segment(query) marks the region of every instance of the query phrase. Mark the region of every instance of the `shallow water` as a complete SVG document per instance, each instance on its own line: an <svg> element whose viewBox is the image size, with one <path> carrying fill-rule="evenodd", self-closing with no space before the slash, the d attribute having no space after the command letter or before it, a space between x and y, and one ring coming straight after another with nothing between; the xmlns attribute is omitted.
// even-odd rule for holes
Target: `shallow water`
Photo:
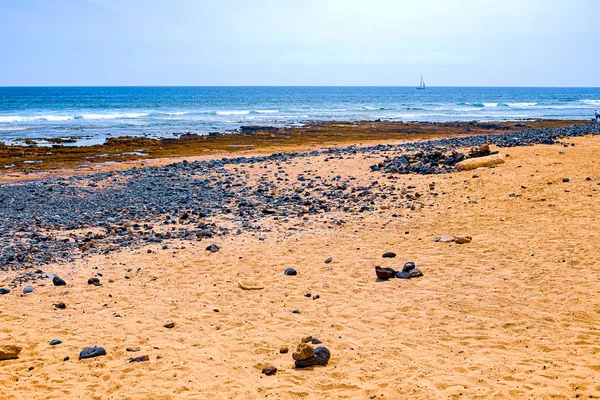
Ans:
<svg viewBox="0 0 600 400"><path fill-rule="evenodd" d="M417 90L413 87L43 87L0 87L0 139L6 141L26 138L81 137L79 144L101 143L106 137L127 136L173 137L186 132L205 134L209 132L233 130L245 125L287 126L312 121L392 120L413 121L443 121L464 120L497 121L544 118L553 119L591 119L595 109L600 108L600 88L486 88L430 87L425 90Z"/></svg>

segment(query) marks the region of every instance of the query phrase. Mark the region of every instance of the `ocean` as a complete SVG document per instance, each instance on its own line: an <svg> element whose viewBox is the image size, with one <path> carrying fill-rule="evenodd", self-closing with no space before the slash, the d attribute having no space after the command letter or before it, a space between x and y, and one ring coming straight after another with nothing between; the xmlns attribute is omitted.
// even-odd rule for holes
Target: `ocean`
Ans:
<svg viewBox="0 0 600 400"><path fill-rule="evenodd" d="M592 119L595 109L600 109L600 88L429 87L425 90L418 90L414 87L0 87L0 140L6 143L18 143L25 138L76 138L79 145L101 143L108 137L129 136L174 137L184 133L204 134L237 130L241 125L293 126L312 121L390 120L395 121L512 121L538 119Z"/></svg>

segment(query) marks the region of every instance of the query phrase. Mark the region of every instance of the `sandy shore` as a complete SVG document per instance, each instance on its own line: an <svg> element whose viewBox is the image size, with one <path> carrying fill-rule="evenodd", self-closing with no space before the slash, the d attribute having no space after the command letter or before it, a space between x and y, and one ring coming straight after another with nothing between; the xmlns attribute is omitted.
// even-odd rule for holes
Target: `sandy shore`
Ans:
<svg viewBox="0 0 600 400"><path fill-rule="evenodd" d="M377 211L358 213L327 213L287 219L272 216L261 222L266 229L193 242L179 240L146 247L126 249L105 256L95 255L70 263L47 265L43 271L61 276L68 286L38 286L33 294L21 295L22 285L0 298L0 343L23 346L19 359L0 361L1 398L159 399L346 398L350 399L541 398L600 398L600 265L598 217L600 213L600 137L580 137L559 144L499 149L507 162L495 168L438 175L384 175L369 171L381 158L351 157L330 162L322 155L300 159L285 168L291 178L306 172L328 178L338 175L354 177L357 184L388 181L397 191L421 194L412 211L389 199L377 199ZM292 350L303 335L317 336L332 353L329 365L302 370L293 369ZM425 273L419 279L377 281L373 270L376 265L398 269L410 259ZM79 350L92 345L104 346L107 356L78 361ZM461 245L434 241L445 235L472 235L472 243ZM238 288L238 280L255 283L265 289L249 291ZM102 286L87 286L87 280L101 272ZM260 370L269 364L278 368L277 375L265 376ZM150 362L128 363L130 356L149 355ZM204 250L213 242L221 248L216 254ZM297 276L282 275L289 266L299 271ZM397 252L398 258L382 259L385 251ZM51 306L59 301L68 305L63 311ZM7 283L16 272L1 272ZM265 166L258 164L248 167L252 174ZM49 346L51 339L63 340L59 346ZM176 324L171 330L162 326L171 320ZM279 354L282 346L290 347L289 354ZM139 352L126 352L127 347L139 347ZM323 263L331 255L333 263Z"/></svg>

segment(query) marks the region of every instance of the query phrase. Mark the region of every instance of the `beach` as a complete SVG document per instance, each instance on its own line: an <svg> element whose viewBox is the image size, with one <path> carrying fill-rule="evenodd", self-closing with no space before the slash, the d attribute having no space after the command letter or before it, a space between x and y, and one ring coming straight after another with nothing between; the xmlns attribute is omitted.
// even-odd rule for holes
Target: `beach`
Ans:
<svg viewBox="0 0 600 400"><path fill-rule="evenodd" d="M388 399L409 398L600 398L599 331L600 293L596 221L600 211L600 137L595 126L567 122L546 126L488 128L468 134L463 124L409 134L395 126L344 126L357 135L336 141L334 129L324 140L316 133L288 146L282 145L290 131L254 132L234 138L259 147L228 153L228 141L216 152L160 154L148 160L137 157L114 164L96 164L77 169L80 159L70 157L37 164L33 171L7 169L2 177L3 224L13 229L3 234L1 285L11 291L1 296L0 345L21 346L19 358L0 361L0 384L3 398L177 399L330 398ZM486 142L505 162L494 167L435 174L425 168L442 167L453 149L465 155ZM332 353L326 365L295 369L292 354L304 336L313 336ZM400 270L411 260L424 276L407 279L377 280L375 266ZM81 349L102 346L107 355L78 360ZM406 154L421 173L400 173L398 168ZM445 158L431 159L439 148L447 149ZM278 369L274 376L261 373L269 365ZM67 284L54 286L52 276L59 276ZM147 361L130 362L131 358L148 355ZM461 244L454 239L468 237L470 242ZM283 274L292 267L298 275ZM35 291L22 294L29 284Z"/></svg>

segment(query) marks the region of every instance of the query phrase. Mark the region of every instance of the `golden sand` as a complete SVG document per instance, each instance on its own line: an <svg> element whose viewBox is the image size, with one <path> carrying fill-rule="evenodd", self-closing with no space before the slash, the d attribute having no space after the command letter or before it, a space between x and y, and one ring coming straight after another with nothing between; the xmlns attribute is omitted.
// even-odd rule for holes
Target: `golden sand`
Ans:
<svg viewBox="0 0 600 400"><path fill-rule="evenodd" d="M66 279L67 287L39 286L35 293L21 297L21 287L0 298L0 343L22 346L19 359L0 361L0 397L4 399L240 399L270 398L293 399L414 399L502 398L507 399L600 398L600 200L600 137L568 139L575 147L549 144L499 150L506 162L494 168L432 176L396 176L397 191L410 185L423 195L416 210L396 209L393 203L378 202L379 210L371 213L321 215L285 222L271 218L261 224L271 232L234 235L214 239L221 251L213 253L203 250L211 241L193 242L172 241L166 251L160 245L125 251L43 268ZM308 169L323 176L357 176L357 183L388 179L368 170L378 159L356 158L327 162L320 156L298 160L289 175ZM320 338L333 355L327 366L294 370L291 352L305 334ZM425 274L419 279L376 281L374 266L398 268L411 259ZM80 349L95 345L106 347L107 356L77 361ZM434 241L445 235L471 236L473 242L461 245ZM100 271L102 286L88 286L86 281ZM279 369L273 377L261 374L261 368L271 365ZM148 354L149 362L129 363L129 358ZM288 266L298 270L298 276L283 276ZM385 251L396 251L398 258L382 259ZM65 301L66 310L55 309L52 304ZM47 343L56 338L64 342L54 348ZM240 283L263 289L243 290ZM162 326L171 320L176 324L171 330ZM279 354L282 346L290 347L289 354ZM139 347L140 352L127 352L126 347Z"/></svg>

